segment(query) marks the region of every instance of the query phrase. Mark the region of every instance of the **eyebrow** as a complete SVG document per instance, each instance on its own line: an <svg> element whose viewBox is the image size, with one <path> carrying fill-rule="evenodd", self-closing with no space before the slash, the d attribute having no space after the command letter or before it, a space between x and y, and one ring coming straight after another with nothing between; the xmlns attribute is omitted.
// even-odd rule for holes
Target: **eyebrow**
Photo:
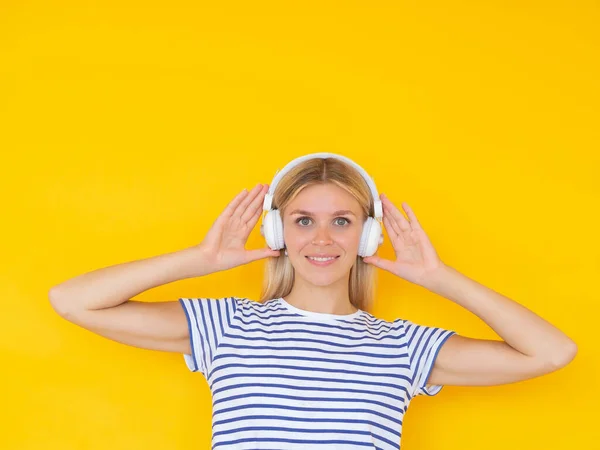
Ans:
<svg viewBox="0 0 600 450"><path fill-rule="evenodd" d="M309 216L313 216L313 215L310 211L296 209L290 213L290 215L299 214L307 215ZM337 210L339 211L335 211L332 215L352 215L356 216L352 211L348 210Z"/></svg>

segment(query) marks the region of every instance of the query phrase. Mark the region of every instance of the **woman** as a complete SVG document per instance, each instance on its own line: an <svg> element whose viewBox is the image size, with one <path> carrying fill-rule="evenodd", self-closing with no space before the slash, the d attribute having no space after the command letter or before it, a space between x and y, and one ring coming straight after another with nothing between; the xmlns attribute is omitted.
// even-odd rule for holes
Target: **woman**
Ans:
<svg viewBox="0 0 600 450"><path fill-rule="evenodd" d="M272 198L267 185L259 184L249 192L243 191L228 204L199 245L176 252L96 270L64 282L49 291L53 308L65 319L108 338L137 347L182 353L189 370L202 373L210 385L213 402L213 448L237 449L266 448L396 449L400 447L403 416L415 395L436 395L444 385L493 385L516 382L554 371L572 361L578 348L570 338L530 310L463 275L441 261L415 215L406 203L401 204L408 218L384 195L376 196L368 178L341 157L330 154L313 154L321 157L304 158L278 179ZM367 312L372 303L375 271L380 268L452 300L477 315L502 337L503 341L467 338L445 329L415 324L403 318L385 322ZM265 282L259 302L243 298L182 298L177 301L151 303L127 300L145 290L174 281L237 267L263 258L267 258ZM265 232L269 248L245 250L245 243L266 204L277 213L281 235L277 239L274 221ZM373 218L382 204L383 223L397 256L393 262L374 255L380 230Z"/></svg>

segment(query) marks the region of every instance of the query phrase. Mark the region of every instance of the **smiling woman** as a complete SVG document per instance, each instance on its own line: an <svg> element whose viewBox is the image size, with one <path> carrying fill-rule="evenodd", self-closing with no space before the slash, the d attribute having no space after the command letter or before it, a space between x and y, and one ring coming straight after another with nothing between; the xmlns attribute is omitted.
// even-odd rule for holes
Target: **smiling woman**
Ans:
<svg viewBox="0 0 600 450"><path fill-rule="evenodd" d="M331 183L320 183L304 187L286 207L283 212L283 229L285 246L290 264L294 267L295 284L291 290L275 296L284 296L290 304L302 305L312 311L330 312L343 311L354 303L350 299L349 284L350 272L357 263L358 248L364 221L360 203L343 188ZM308 257L336 257L328 261L317 261ZM313 205L309 213L306 208L298 209L297 205ZM356 300L355 307L365 309L365 305ZM361 219L351 221L340 214ZM313 269L316 267L328 267L326 271ZM288 215L287 210L293 210ZM338 209L341 205L345 209Z"/></svg>
<svg viewBox="0 0 600 450"><path fill-rule="evenodd" d="M403 202L406 218L385 195L379 196L367 172L346 158L328 153L317 153L294 160L276 177L268 192L263 184L238 194L218 217L201 244L182 251L105 268L68 280L50 291L51 304L62 317L103 336L132 346L181 353L189 370L201 373L209 383L213 401L212 448L235 449L296 446L311 449L356 447L387 450L400 448L404 415L414 397L438 395L444 385L488 385L513 382L544 374L565 366L575 355L577 347L565 334L524 307L466 277L442 263L412 209ZM372 300L376 268L389 271L460 304L486 321L505 341L466 338L449 329L417 324L401 318L386 322L367 311ZM178 302L138 302L127 299L152 287L180 279L213 273L266 258L266 276L259 302L241 297L203 298L180 298ZM245 250L247 238L260 217L261 207L266 213L261 228L269 248ZM397 255L394 262L374 255L383 240L381 220Z"/></svg>
<svg viewBox="0 0 600 450"><path fill-rule="evenodd" d="M289 302L313 311L334 313L358 309L368 310L373 304L376 272L372 266L363 262L362 257L374 254L383 241L381 222L383 212L375 184L364 169L348 158L331 153L318 153L298 157L278 172L265 197L263 208L268 213L263 220L264 236L272 249L285 248L285 254L266 261L264 283L259 302L284 296ZM337 256L335 260L322 263L309 260L309 256Z"/></svg>

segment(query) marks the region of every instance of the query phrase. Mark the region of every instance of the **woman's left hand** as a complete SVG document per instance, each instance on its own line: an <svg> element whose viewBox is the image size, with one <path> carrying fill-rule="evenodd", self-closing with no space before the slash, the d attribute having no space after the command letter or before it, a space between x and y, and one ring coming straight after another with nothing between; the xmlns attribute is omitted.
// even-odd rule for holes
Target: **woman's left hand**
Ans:
<svg viewBox="0 0 600 450"><path fill-rule="evenodd" d="M390 239L396 255L395 261L385 259L375 255L363 258L364 262L388 271L406 280L423 286L433 274L444 268L445 264L441 261L429 239L412 210L406 202L401 203L407 215L409 220L404 217L402 213L389 199L385 194L380 194L383 208L383 223Z"/></svg>

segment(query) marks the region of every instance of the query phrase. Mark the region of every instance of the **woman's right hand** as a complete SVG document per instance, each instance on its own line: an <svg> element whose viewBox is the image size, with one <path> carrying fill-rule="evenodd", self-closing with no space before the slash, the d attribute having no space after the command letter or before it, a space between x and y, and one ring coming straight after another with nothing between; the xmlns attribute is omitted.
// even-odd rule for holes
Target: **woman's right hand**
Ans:
<svg viewBox="0 0 600 450"><path fill-rule="evenodd" d="M202 242L196 246L203 254L208 264L213 268L215 272L225 270L249 263L263 258L279 256L280 250L273 250L269 247L249 250L245 249L245 245L250 233L255 226L262 213L264 197L268 191L269 185L258 184L248 193L245 189L233 199L215 221Z"/></svg>

